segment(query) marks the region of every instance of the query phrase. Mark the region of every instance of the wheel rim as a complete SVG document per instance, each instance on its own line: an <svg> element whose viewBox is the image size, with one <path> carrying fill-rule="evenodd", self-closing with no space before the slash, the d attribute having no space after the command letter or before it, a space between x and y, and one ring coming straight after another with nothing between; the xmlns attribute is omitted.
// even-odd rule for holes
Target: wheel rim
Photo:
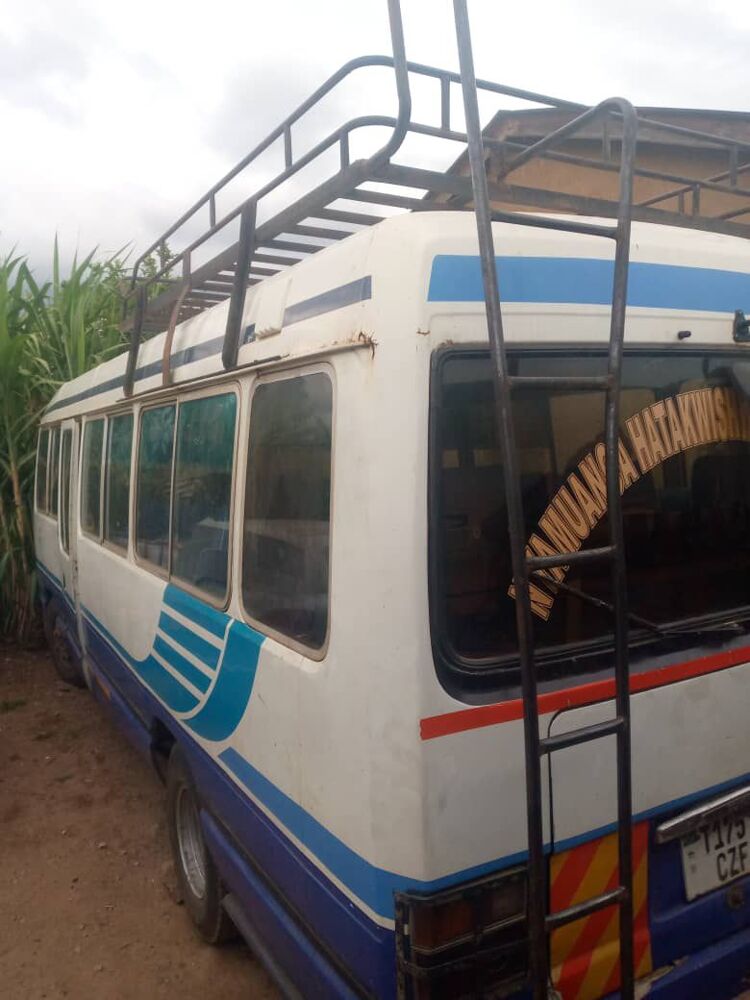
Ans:
<svg viewBox="0 0 750 1000"><path fill-rule="evenodd" d="M179 790L176 806L176 824L181 866L191 891L199 898L204 898L206 887L206 854L196 802L191 790L183 785Z"/></svg>

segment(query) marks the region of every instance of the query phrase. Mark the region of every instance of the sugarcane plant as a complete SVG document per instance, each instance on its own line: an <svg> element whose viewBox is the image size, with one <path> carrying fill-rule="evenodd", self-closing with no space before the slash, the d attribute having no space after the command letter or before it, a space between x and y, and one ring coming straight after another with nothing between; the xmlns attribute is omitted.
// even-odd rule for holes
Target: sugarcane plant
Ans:
<svg viewBox="0 0 750 1000"><path fill-rule="evenodd" d="M129 284L124 251L99 260L93 252L81 259L76 256L64 275L55 239L50 282L38 283L25 259L13 252L0 260L0 639L27 642L39 633L31 512L38 424L45 407L60 386L121 351L125 343L120 324L123 313L123 298ZM145 261L143 276L152 278L171 256L166 245ZM158 295L165 283L151 282L148 298Z"/></svg>
<svg viewBox="0 0 750 1000"><path fill-rule="evenodd" d="M32 568L33 550L29 504L29 485L32 474L35 413L39 406L33 381L28 368L32 315L36 304L32 300L38 290L33 288L26 262L11 253L0 262L0 632L4 635L12 634L23 640L28 638L33 623L34 579Z"/></svg>

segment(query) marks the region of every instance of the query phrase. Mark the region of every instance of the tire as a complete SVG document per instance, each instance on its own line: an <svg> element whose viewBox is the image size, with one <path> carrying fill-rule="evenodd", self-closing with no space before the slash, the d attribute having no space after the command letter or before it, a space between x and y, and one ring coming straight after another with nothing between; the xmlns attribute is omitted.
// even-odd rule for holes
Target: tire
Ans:
<svg viewBox="0 0 750 1000"><path fill-rule="evenodd" d="M80 688L86 688L86 683L80 662L74 654L67 637L67 631L58 602L54 598L47 603L43 618L44 629L56 672L62 681L70 685Z"/></svg>
<svg viewBox="0 0 750 1000"><path fill-rule="evenodd" d="M167 770L167 801L169 833L174 863L182 897L194 925L203 939L214 946L236 937L236 930L221 904L225 890L205 843L199 817L199 798L191 772L179 747L174 745L170 754Z"/></svg>

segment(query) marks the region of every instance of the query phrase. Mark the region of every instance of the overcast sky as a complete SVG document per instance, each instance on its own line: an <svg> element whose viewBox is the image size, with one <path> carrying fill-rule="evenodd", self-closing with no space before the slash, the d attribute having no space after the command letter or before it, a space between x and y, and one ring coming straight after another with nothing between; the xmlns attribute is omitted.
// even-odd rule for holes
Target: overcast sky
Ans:
<svg viewBox="0 0 750 1000"><path fill-rule="evenodd" d="M65 257L98 246L103 254L130 244L140 251L341 63L358 54L390 51L385 0L181 0L65 0L0 0L0 253L17 245L42 276L48 271L53 237L57 231ZM716 0L710 5L692 0L470 0L477 73L512 85L591 103L617 93L641 104L749 110L750 3ZM451 0L402 0L408 57L412 60L457 67ZM372 72L327 105L317 125L328 127L356 114L388 113L392 108L390 79L382 72ZM424 93L416 94L420 119L428 119ZM431 149L425 156L453 158L455 148L441 155Z"/></svg>

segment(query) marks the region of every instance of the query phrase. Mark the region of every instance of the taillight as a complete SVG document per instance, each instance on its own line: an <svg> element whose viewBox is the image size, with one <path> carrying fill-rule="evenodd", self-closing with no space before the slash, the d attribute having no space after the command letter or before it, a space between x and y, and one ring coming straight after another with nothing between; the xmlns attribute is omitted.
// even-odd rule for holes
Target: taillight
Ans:
<svg viewBox="0 0 750 1000"><path fill-rule="evenodd" d="M434 894L402 893L396 895L396 925L399 996L422 1000L456 1000L479 995L503 997L517 990L525 979L527 958L526 919L526 871L521 867L496 875L490 876Z"/></svg>

